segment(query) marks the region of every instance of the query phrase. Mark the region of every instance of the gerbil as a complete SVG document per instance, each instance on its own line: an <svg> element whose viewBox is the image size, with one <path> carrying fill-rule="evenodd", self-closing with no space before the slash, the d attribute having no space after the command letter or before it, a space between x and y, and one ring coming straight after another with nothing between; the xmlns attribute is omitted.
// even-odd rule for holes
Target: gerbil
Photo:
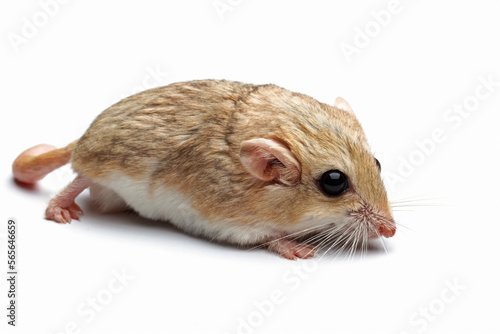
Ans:
<svg viewBox="0 0 500 334"><path fill-rule="evenodd" d="M317 248L337 238L335 243L365 242L370 238L381 236L390 237L395 234L395 224L380 173L380 165L371 153L363 131L349 104L338 97L333 107L319 102L308 96L292 92L273 85L254 85L221 80L201 80L174 84L148 90L123 99L100 114L81 138L61 150L49 145L38 145L22 153L13 164L14 177L20 182L34 183L53 170L69 162L77 175L76 179L51 200L46 210L46 218L63 224L78 218L82 211L73 200L89 186L91 197L102 212L132 209L142 216L153 219L169 221L185 231L211 239L247 246L263 245L289 259L308 258L314 255Z"/></svg>

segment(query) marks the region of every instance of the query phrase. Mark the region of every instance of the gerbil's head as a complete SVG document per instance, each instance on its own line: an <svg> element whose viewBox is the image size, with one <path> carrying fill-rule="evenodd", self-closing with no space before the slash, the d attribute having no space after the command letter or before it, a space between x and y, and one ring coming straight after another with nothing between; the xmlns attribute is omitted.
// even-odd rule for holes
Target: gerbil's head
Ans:
<svg viewBox="0 0 500 334"><path fill-rule="evenodd" d="M382 236L389 237L393 236L396 230L386 192L380 174L381 166L377 159L370 153L367 141L361 126L348 103L341 98L337 98L334 107L321 104L310 98L295 94L286 98L286 103L275 107L274 116L279 117L280 110L286 109L287 116L279 127L269 135L246 140L241 144L240 158L243 165L254 178L266 182L257 195L266 205L266 215L282 228L283 235L309 236L317 242L363 243L370 238Z"/></svg>

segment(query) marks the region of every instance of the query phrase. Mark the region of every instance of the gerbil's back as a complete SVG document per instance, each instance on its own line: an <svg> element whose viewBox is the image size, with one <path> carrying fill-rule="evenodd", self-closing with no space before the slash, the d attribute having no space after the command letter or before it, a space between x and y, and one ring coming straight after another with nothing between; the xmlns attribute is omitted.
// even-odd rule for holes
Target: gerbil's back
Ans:
<svg viewBox="0 0 500 334"><path fill-rule="evenodd" d="M131 177L140 177L146 173L167 173L184 168L183 175L189 175L190 171L185 169L195 165L204 165L204 159L211 157L211 164L220 156L220 168L227 164L228 144L226 138L227 125L232 117L237 102L257 87L237 82L211 80L175 83L168 86L148 90L126 98L107 109L99 115L79 141L72 155L72 164L75 171L97 180L105 178L111 173L119 171ZM210 164L207 160L205 166Z"/></svg>

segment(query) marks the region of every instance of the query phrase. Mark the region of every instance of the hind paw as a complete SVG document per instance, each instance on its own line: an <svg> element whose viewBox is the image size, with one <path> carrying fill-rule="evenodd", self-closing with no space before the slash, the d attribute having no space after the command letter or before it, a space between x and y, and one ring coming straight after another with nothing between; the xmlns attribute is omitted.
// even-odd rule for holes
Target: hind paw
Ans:
<svg viewBox="0 0 500 334"><path fill-rule="evenodd" d="M92 183L91 180L79 174L67 187L50 201L46 211L46 218L60 223L69 223L73 219L78 219L83 212L82 210L74 201L77 196Z"/></svg>
<svg viewBox="0 0 500 334"><path fill-rule="evenodd" d="M74 202L68 207L64 208L59 206L49 204L49 206L46 210L46 218L54 221L58 223L70 223L72 219L78 220L83 213L82 209Z"/></svg>

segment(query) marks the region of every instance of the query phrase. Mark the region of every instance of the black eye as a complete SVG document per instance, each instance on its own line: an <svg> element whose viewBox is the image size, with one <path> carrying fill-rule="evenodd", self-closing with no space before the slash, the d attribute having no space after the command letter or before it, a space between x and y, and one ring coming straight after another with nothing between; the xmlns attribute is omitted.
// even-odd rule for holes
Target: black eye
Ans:
<svg viewBox="0 0 500 334"><path fill-rule="evenodd" d="M337 170L332 170L324 173L319 180L319 184L324 193L330 196L339 196L349 187L347 178L344 173Z"/></svg>
<svg viewBox="0 0 500 334"><path fill-rule="evenodd" d="M379 160L375 158L375 161L377 166L379 170L380 172L381 170L381 165L379 161L377 161Z"/></svg>

